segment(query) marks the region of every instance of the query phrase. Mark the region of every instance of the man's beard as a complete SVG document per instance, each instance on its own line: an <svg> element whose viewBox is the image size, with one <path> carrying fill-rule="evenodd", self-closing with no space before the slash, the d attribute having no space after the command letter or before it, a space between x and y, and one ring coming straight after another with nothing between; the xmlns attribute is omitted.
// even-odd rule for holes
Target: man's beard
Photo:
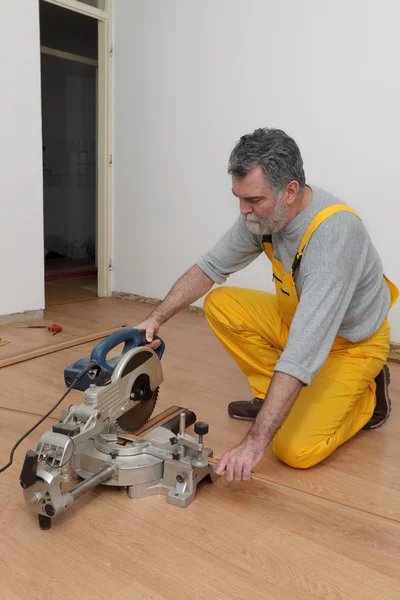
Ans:
<svg viewBox="0 0 400 600"><path fill-rule="evenodd" d="M252 213L246 214L245 217L245 223L249 231L255 235L261 236L262 235L269 235L277 232L283 229L287 225L289 212L288 208L282 205L281 201L278 201L274 210L271 216L264 218L258 217Z"/></svg>

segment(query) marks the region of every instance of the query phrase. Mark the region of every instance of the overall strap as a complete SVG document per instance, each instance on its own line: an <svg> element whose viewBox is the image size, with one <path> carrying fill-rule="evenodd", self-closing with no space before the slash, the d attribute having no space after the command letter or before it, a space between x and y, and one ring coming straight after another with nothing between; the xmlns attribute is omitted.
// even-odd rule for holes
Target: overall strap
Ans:
<svg viewBox="0 0 400 600"><path fill-rule="evenodd" d="M270 260L273 261L272 237L272 236L273 235L269 234L263 236L262 241L265 252Z"/></svg>
<svg viewBox="0 0 400 600"><path fill-rule="evenodd" d="M353 214L359 218L356 212L348 206L340 204L336 204L328 207L319 212L314 218L307 229L300 244L298 251L292 262L292 274L293 276L301 261L304 249L311 236L314 232L319 226L323 222L332 215L342 211L349 212Z"/></svg>

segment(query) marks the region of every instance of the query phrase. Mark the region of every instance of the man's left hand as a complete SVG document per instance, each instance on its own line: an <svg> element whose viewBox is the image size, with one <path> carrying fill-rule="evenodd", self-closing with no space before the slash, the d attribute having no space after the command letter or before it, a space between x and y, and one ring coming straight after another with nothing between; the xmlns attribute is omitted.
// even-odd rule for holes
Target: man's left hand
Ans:
<svg viewBox="0 0 400 600"><path fill-rule="evenodd" d="M219 458L214 472L230 481L250 481L252 469L259 463L264 453L264 447L255 441L250 440L246 440Z"/></svg>

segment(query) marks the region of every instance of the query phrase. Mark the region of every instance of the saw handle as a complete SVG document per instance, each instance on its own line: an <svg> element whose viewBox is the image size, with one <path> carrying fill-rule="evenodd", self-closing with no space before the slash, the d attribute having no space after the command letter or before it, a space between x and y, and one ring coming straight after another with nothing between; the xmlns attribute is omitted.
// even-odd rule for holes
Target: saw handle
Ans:
<svg viewBox="0 0 400 600"><path fill-rule="evenodd" d="M114 365L110 365L107 361L107 356L112 349L124 342L125 344L121 354L118 358L118 360L129 351L140 346L145 346L147 343L145 331L131 328L121 330L114 333L99 342L92 351L90 359L91 361L95 361L100 365L112 373L115 369L116 363L115 359L112 358ZM161 340L161 345L155 351L159 358L161 359L165 349L165 343L158 336L154 336L154 340Z"/></svg>

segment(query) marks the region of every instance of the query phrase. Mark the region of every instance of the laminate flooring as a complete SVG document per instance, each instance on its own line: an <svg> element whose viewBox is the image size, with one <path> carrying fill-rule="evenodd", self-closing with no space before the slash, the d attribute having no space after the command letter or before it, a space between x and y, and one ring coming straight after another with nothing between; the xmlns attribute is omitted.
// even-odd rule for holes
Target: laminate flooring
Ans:
<svg viewBox="0 0 400 600"><path fill-rule="evenodd" d="M398 568L400 524L272 484L236 484L218 480L215 484L206 483L200 487L196 500L184 510L168 504L163 496L132 500L118 488L99 488L80 499L53 521L52 531L40 531L35 517L27 510L18 481L24 451L33 445L28 438L16 455L16 465L1 475L0 484L0 595L7 600L18 600L28 597L32 600L107 599L163 599L190 598L293 600L353 600L398 599L400 590L400 572ZM0 413L1 458L5 459L5 451L31 424L31 417L2 409ZM37 436L49 427L54 421L47 421L38 429Z"/></svg>
<svg viewBox="0 0 400 600"><path fill-rule="evenodd" d="M400 598L400 482L399 473L400 439L400 365L391 365L393 412L388 424L374 432L361 432L320 465L304 472L292 469L278 461L268 449L257 470L272 481L266 483L236 484L223 481L202 485L193 504L184 510L167 504L165 496L131 500L120 490L103 487L83 497L55 521L50 532L41 531L24 503L18 477L26 448L34 448L39 435L55 421L49 419L24 441L16 453L15 464L0 476L0 533L2 541L0 563L0 598L13 600L26 597L42 599L93 598L132 599L207 598L324 599L363 600L375 598L394 600ZM240 441L250 425L229 419L225 408L231 400L250 397L246 380L213 336L202 315L181 312L160 330L167 347L162 361L165 379L161 387L156 413L174 404L193 409L199 419L210 423L210 431L205 441L217 456ZM14 441L54 404L64 391L63 370L72 362L91 353L95 341L0 369L0 464L5 464ZM105 329L120 322L134 326L150 312L151 307L126 301L98 299L50 309L59 311L54 322L74 316L83 336L87 327ZM81 393L72 391L65 404L82 402ZM59 417L60 407L52 416Z"/></svg>

